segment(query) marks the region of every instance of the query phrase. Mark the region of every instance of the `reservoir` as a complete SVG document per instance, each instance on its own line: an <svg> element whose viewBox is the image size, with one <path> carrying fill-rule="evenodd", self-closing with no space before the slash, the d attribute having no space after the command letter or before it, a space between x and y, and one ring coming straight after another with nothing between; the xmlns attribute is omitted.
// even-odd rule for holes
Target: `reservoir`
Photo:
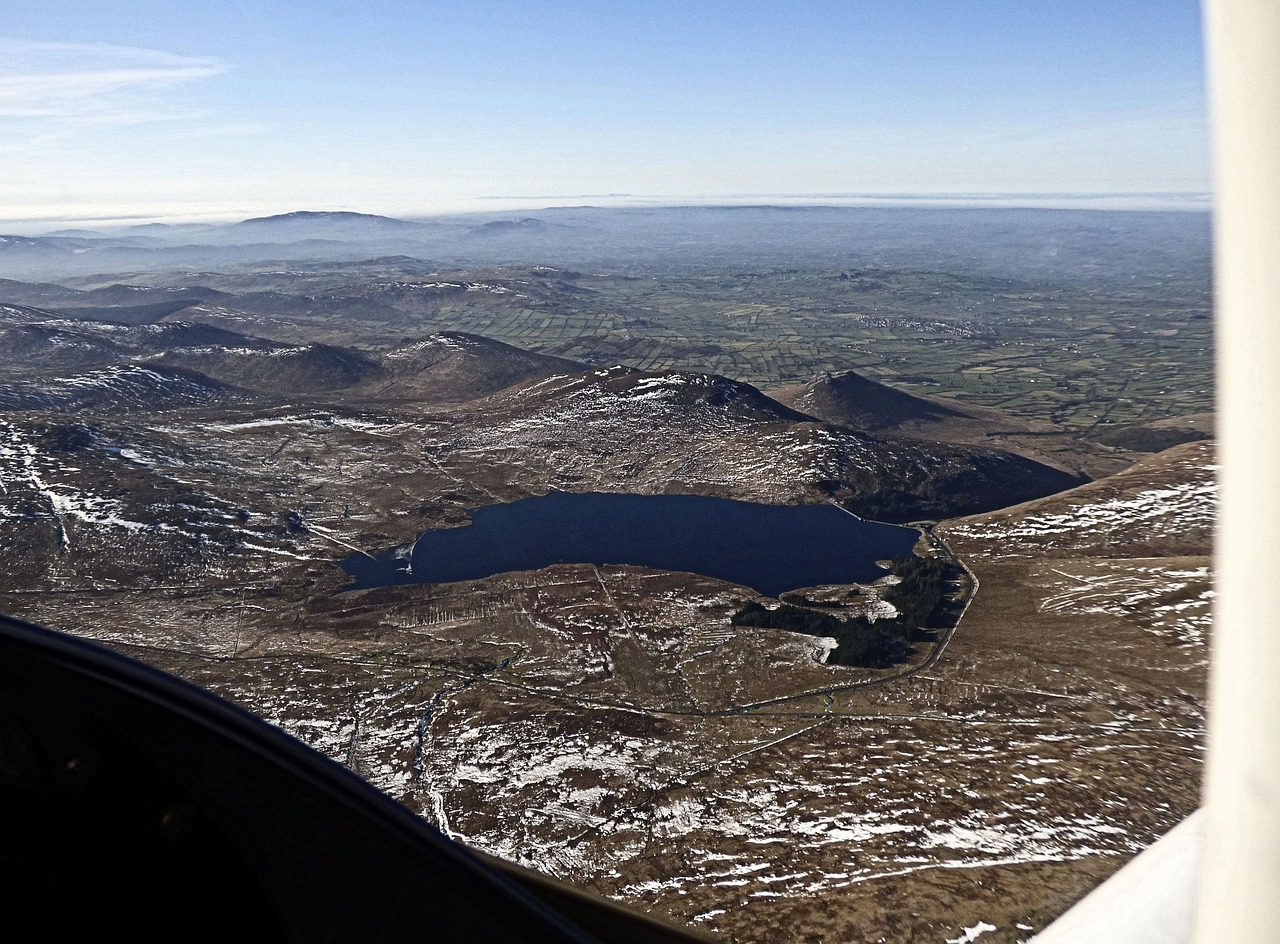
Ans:
<svg viewBox="0 0 1280 944"><path fill-rule="evenodd" d="M438 583L475 579L506 572L531 570L557 563L626 564L699 574L744 585L769 596L812 585L869 582L885 574L875 561L909 553L919 535L914 529L861 520L833 505L778 506L698 496L558 492L470 510L471 525L423 532L409 554L351 555L341 565L356 580L347 590L411 582Z"/></svg>

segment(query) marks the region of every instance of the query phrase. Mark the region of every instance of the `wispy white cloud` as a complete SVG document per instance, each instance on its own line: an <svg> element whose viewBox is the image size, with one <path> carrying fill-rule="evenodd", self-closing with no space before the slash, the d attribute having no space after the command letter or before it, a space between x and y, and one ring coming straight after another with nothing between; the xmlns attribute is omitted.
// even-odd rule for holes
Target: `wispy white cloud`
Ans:
<svg viewBox="0 0 1280 944"><path fill-rule="evenodd" d="M132 123L179 117L183 111L166 108L164 90L214 77L226 71L226 66L216 59L178 55L157 50L101 44L44 43L0 38L0 119L27 119L103 123Z"/></svg>

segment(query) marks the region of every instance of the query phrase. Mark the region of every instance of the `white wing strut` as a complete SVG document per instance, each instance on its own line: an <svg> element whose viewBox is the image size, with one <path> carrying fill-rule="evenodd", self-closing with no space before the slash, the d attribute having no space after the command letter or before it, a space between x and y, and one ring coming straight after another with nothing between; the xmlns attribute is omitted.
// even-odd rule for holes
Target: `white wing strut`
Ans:
<svg viewBox="0 0 1280 944"><path fill-rule="evenodd" d="M1210 686L1209 743L1205 780L1206 834L1195 941L1199 944L1260 944L1280 940L1280 593L1280 311L1280 3L1275 0L1204 0L1215 165L1215 309L1221 502L1215 551L1215 603Z"/></svg>
<svg viewBox="0 0 1280 944"><path fill-rule="evenodd" d="M1215 602L1204 806L1037 936L1036 944L1269 944L1280 941L1280 285L1280 0L1204 0L1215 170L1214 245L1218 439L1221 492L1215 548Z"/></svg>

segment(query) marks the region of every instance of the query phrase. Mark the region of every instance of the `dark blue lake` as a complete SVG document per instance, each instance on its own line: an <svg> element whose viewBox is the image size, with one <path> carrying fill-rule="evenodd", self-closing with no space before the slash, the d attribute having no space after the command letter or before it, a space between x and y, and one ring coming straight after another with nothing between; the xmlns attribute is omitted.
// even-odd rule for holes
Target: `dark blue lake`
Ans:
<svg viewBox="0 0 1280 944"><path fill-rule="evenodd" d="M872 581L885 573L874 561L910 552L919 534L913 529L861 520L832 505L776 506L706 497L677 495L577 494L558 492L510 503L471 509L472 524L463 527L428 531L420 535L409 561L389 553L374 559L362 554L349 557L341 565L356 580L349 590L410 582L436 583L474 579L505 572L531 570L557 563L630 564L665 570L691 572L744 585L770 596L811 585Z"/></svg>

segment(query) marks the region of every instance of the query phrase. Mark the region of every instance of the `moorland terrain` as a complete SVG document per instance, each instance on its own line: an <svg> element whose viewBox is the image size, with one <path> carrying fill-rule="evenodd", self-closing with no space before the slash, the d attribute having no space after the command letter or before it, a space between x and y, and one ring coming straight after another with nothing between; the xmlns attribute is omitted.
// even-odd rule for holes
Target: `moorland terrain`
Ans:
<svg viewBox="0 0 1280 944"><path fill-rule="evenodd" d="M457 839L736 941L947 941L979 929L984 941L1022 941L1197 805L1214 497L1207 221L1201 215L759 208L622 211L554 210L531 217L409 222L350 214L294 214L225 227L0 239L0 610L96 640L228 696L347 765ZM577 561L463 582L349 589L342 559L407 547L426 529L466 526L468 509L554 491L708 495L777 504L833 502L865 518L922 523L921 552L961 562L950 621L890 666L834 665L831 639L735 620L751 602L778 609L752 589L698 575ZM872 584L799 588L790 601L815 614L870 620L893 613L893 575Z"/></svg>

